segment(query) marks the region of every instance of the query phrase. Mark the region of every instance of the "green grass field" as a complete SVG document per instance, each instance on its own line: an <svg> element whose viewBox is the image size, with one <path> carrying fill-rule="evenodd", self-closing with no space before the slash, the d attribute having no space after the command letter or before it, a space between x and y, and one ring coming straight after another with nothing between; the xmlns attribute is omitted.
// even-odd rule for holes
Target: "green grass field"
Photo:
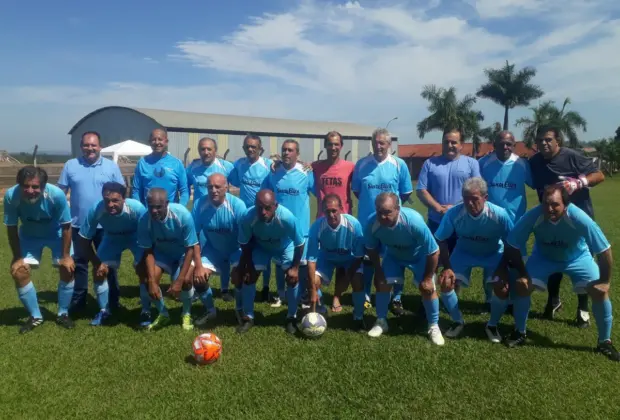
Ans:
<svg viewBox="0 0 620 420"><path fill-rule="evenodd" d="M345 311L328 316L329 331L319 340L311 341L288 336L282 327L286 308L272 309L266 304L257 304L257 326L244 336L236 335L234 306L217 300L219 317L211 329L223 340L223 356L212 366L201 367L191 364L191 342L200 331L184 332L180 326L180 303L167 299L175 325L158 332L150 333L134 330L139 314L138 283L130 268L131 256L126 257L120 273L122 292L120 324L95 329L87 324L96 311L96 300L89 298L90 313L77 320L76 330L66 331L55 325L57 275L51 268L47 250L41 268L33 274L47 322L32 333L19 336L17 327L27 315L19 302L9 272L10 253L4 228L0 234L4 293L0 294L0 419L64 418L304 418L313 419L378 418L453 418L458 419L543 418L620 419L620 365L592 352L597 337L595 325L583 331L571 325L577 306L568 281L563 282L562 294L565 306L557 321L539 320L547 295L535 294L529 326L529 346L512 350L488 342L483 328L488 316L480 314L482 307L481 273L477 270L473 287L462 292L461 303L467 325L463 337L438 348L428 343L425 326L411 312L400 318L391 318L389 335L374 339L347 330L351 319L350 294L345 295ZM592 191L598 220L614 248L620 235L620 180L609 180ZM404 307L415 312L419 303L419 295L408 279ZM620 297L612 287L615 316L620 314ZM506 315L501 326L505 334L512 329L512 318ZM440 324L445 328L450 321L442 311ZM369 324L374 321L374 309L366 313ZM619 262L615 262L614 282L618 281ZM198 303L194 305L194 315L203 310ZM620 337L617 329L612 336Z"/></svg>

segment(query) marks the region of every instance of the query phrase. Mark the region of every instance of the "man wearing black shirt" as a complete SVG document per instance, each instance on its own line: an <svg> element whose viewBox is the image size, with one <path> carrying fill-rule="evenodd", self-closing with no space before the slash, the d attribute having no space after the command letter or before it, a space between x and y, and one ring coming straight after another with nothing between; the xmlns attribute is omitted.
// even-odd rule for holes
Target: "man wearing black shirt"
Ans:
<svg viewBox="0 0 620 420"><path fill-rule="evenodd" d="M529 160L531 169L534 187L537 191L540 202L545 186L557 183L562 183L571 196L571 202L584 211L593 219L594 213L589 188L599 184L604 181L604 175L594 164L592 159L578 153L571 149L562 147L561 131L556 127L550 126L541 126L537 131L536 141L538 152ZM549 276L548 287L548 301L543 315L551 320L562 305L559 296L560 284L562 277L561 272ZM588 301L587 294L581 294L577 296L579 301L576 322L579 327L583 328L589 325Z"/></svg>

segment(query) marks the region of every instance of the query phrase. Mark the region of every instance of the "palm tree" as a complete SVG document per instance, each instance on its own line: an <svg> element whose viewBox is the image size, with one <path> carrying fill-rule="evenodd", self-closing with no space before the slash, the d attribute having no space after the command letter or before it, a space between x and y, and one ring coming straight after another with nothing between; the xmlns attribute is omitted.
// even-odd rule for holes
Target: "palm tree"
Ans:
<svg viewBox="0 0 620 420"><path fill-rule="evenodd" d="M463 99L459 100L456 95L456 90L453 86L448 89L443 88L439 88L434 85L427 85L422 89L421 96L429 102L428 109L430 115L422 120L417 125L418 132L421 139L428 133L435 130L443 131L450 128L457 128L461 130L463 135L463 141L471 138L473 141L474 157L476 155L480 141L480 123L484 118L483 114L479 111L471 109L476 102L476 97L472 95L466 95Z"/></svg>
<svg viewBox="0 0 620 420"><path fill-rule="evenodd" d="M568 141L568 147L575 148L579 146L579 142L577 130L587 131L587 122L577 111L566 111L566 107L571 103L570 98L566 98L561 109L556 107L554 101L548 101L544 102L537 107L531 108L533 114L533 118L521 118L516 121L516 126L524 126L523 136L523 140L527 146L531 148L534 144L538 128L543 125L549 125L557 127Z"/></svg>
<svg viewBox="0 0 620 420"><path fill-rule="evenodd" d="M526 67L515 73L515 64L510 64L507 60L505 66L499 69L484 69L488 82L481 86L476 95L482 98L488 99L504 107L504 118L503 129L508 131L509 123L509 110L518 106L529 106L531 101L542 97L544 93L539 86L529 83L536 74L536 70L531 67Z"/></svg>
<svg viewBox="0 0 620 420"><path fill-rule="evenodd" d="M497 137L500 132L502 131L502 127L501 123L497 122L496 122L492 125L484 128L480 130L479 135L481 137L487 141L489 143L493 143Z"/></svg>

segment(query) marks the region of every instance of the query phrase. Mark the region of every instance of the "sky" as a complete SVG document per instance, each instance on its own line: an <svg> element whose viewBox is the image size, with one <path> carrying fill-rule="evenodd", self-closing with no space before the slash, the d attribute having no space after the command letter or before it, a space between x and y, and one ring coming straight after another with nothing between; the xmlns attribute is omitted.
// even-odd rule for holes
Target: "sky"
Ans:
<svg viewBox="0 0 620 420"><path fill-rule="evenodd" d="M582 141L612 136L620 122L620 3L616 0L404 0L397 1L289 0L118 1L92 2L69 0L60 1L0 1L0 149L30 152L36 143L41 150L70 151L68 131L82 116L102 106L116 105L251 116L351 122L382 127L395 116L388 128L404 143L439 142L440 132L419 139L415 126L428 112L420 93L424 85L455 86L460 97L473 92L485 81L483 69L501 67L507 60L519 67L532 66L539 72L534 80L546 93L542 100L554 100L560 105L569 96L572 108L588 119L587 133L581 135ZM503 108L481 98L475 106L485 114L484 126L503 120ZM511 127L519 139L523 129L512 125L517 118L531 115L529 108L517 108L510 113Z"/></svg>

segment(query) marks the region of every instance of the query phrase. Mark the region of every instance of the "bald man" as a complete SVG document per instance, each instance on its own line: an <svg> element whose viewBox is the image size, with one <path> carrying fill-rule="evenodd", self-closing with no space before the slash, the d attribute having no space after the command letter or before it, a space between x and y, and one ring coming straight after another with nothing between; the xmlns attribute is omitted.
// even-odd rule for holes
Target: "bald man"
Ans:
<svg viewBox="0 0 620 420"><path fill-rule="evenodd" d="M193 200L195 202L208 193L207 182L210 175L217 173L222 174L227 178L233 169L233 164L223 159L217 157L218 146L215 140L209 137L201 138L198 144L198 150L200 158L191 162L187 169L187 181L189 190L193 189Z"/></svg>
<svg viewBox="0 0 620 420"><path fill-rule="evenodd" d="M153 188L163 188L166 192L169 203L179 203L184 206L189 202L189 191L187 183L187 174L182 162L177 158L171 155L167 152L168 142L167 132L163 127L152 131L149 142L153 153L140 159L136 166L132 184L132 198L140 201L146 205L146 199L148 191Z"/></svg>
<svg viewBox="0 0 620 420"><path fill-rule="evenodd" d="M239 266L238 275L233 275L232 279L237 288L237 296L242 296L237 301L237 309L241 322L237 330L240 334L246 332L254 325L254 303L258 273L264 270L272 261L285 272L285 278L287 285L286 296L288 303L288 312L286 322L286 331L293 335L297 330L296 315L300 296L299 283L299 268L304 249L305 241L303 231L297 218L287 209L283 206L279 205L272 191L264 189L258 192L254 207L250 208L240 223L238 240L242 250Z"/></svg>

